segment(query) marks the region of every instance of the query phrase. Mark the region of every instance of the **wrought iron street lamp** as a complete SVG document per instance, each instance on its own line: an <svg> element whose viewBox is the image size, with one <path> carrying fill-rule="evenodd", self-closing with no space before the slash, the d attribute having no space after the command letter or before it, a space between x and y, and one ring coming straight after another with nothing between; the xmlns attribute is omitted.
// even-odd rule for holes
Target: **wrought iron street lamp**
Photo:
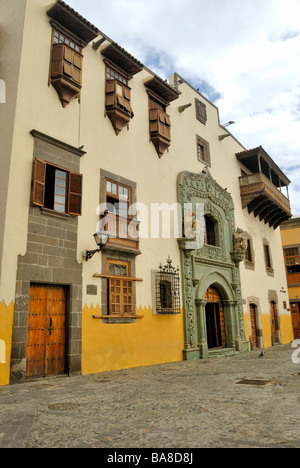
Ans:
<svg viewBox="0 0 300 468"><path fill-rule="evenodd" d="M98 249L92 250L87 250L82 253L84 259L87 261L92 258L95 254L100 252L104 249L108 242L109 238L108 234L101 232L99 232L94 234L94 238L96 243L98 247Z"/></svg>

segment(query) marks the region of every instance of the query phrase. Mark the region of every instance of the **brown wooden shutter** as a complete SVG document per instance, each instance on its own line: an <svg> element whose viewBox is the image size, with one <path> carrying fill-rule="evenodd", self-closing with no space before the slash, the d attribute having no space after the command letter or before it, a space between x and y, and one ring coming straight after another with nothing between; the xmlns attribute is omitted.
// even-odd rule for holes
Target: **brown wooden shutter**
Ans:
<svg viewBox="0 0 300 468"><path fill-rule="evenodd" d="M74 66L81 70L82 68L82 56L75 52L74 51L74 55L73 62Z"/></svg>
<svg viewBox="0 0 300 468"><path fill-rule="evenodd" d="M123 88L124 92L124 98L128 100L129 102L131 99L131 93L130 89L124 86Z"/></svg>
<svg viewBox="0 0 300 468"><path fill-rule="evenodd" d="M46 171L46 163L43 161L36 158L34 163L33 186L33 204L42 207L44 206L45 189Z"/></svg>
<svg viewBox="0 0 300 468"><path fill-rule="evenodd" d="M109 93L113 93L115 92L115 88L116 80L107 80L106 83L106 92Z"/></svg>
<svg viewBox="0 0 300 468"><path fill-rule="evenodd" d="M80 216L81 214L82 202L82 175L80 174L74 173L70 173L69 176L69 186L68 209L68 213L72 215Z"/></svg>
<svg viewBox="0 0 300 468"><path fill-rule="evenodd" d="M64 46L64 59L70 63L73 64L73 60L74 52L73 50L66 46Z"/></svg>
<svg viewBox="0 0 300 468"><path fill-rule="evenodd" d="M54 44L52 50L52 57L51 72L51 76L54 77L61 75L62 71L62 66L63 62L64 52L63 44Z"/></svg>
<svg viewBox="0 0 300 468"><path fill-rule="evenodd" d="M110 107L115 105L115 98L116 94L115 92L116 84L116 80L107 80L106 83L106 106Z"/></svg>
<svg viewBox="0 0 300 468"><path fill-rule="evenodd" d="M73 77L72 75L73 80L80 84L81 86L82 80L81 74L82 70L82 56L75 52L74 51L73 60Z"/></svg>
<svg viewBox="0 0 300 468"><path fill-rule="evenodd" d="M67 62L64 62L64 74L70 77L72 77L72 65Z"/></svg>

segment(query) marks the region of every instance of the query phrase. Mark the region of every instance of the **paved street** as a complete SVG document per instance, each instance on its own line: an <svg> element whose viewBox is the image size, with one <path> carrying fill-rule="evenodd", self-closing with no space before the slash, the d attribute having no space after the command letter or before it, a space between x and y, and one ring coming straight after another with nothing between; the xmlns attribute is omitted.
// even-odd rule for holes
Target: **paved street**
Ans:
<svg viewBox="0 0 300 468"><path fill-rule="evenodd" d="M266 351L266 357L259 358L259 350L243 355L205 361L182 362L88 376L51 378L0 388L0 448L58 448L62 447L79 448L164 448L263 447L300 448L300 365L292 362L292 349L290 345L275 347ZM260 380L254 385L237 383L245 379Z"/></svg>

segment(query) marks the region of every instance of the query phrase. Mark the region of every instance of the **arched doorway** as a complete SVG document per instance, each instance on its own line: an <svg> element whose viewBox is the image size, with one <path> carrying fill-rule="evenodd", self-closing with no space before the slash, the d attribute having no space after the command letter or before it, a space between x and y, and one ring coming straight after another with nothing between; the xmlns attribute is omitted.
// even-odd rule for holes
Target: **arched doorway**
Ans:
<svg viewBox="0 0 300 468"><path fill-rule="evenodd" d="M206 319L207 339L208 349L218 348L222 348L226 347L226 336L225 325L224 310L223 301L221 296L218 290L215 286L210 286L207 291L205 297L208 302L207 303L205 309L206 315Z"/></svg>

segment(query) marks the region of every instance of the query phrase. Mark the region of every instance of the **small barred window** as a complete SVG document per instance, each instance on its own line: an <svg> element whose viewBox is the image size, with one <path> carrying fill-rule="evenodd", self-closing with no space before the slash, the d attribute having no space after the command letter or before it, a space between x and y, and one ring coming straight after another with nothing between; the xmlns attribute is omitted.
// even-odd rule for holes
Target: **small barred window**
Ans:
<svg viewBox="0 0 300 468"><path fill-rule="evenodd" d="M160 265L159 270L155 275L155 283L156 305L156 311L158 314L175 315L180 314L180 283L179 268L175 269L172 265L172 261L169 256L167 261L167 265L165 266Z"/></svg>

